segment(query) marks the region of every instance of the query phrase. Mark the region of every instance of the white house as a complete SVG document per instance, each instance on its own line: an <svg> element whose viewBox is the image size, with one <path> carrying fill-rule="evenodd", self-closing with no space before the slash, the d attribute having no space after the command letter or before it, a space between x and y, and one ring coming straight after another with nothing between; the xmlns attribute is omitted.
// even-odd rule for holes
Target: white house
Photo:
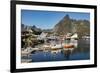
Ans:
<svg viewBox="0 0 100 73"><path fill-rule="evenodd" d="M46 38L47 34L47 33L42 32L37 38L38 40L42 40Z"/></svg>
<svg viewBox="0 0 100 73"><path fill-rule="evenodd" d="M78 44L78 40L75 39L78 39L78 34L76 32L75 34L71 36L71 44L73 44L76 48Z"/></svg>

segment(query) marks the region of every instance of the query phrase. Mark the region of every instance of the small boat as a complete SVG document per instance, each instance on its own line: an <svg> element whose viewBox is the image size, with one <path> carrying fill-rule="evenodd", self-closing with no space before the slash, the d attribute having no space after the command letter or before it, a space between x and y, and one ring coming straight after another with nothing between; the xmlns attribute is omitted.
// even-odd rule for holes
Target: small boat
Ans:
<svg viewBox="0 0 100 73"><path fill-rule="evenodd" d="M66 45L68 44L64 45L63 47L63 50L70 50L70 51L74 50L75 46L71 44Z"/></svg>
<svg viewBox="0 0 100 73"><path fill-rule="evenodd" d="M61 52L61 50L62 46L60 45L53 45L55 46L51 46L51 53L56 53L54 54Z"/></svg>
<svg viewBox="0 0 100 73"><path fill-rule="evenodd" d="M68 44L70 45L64 45L64 48L74 48L74 45Z"/></svg>
<svg viewBox="0 0 100 73"><path fill-rule="evenodd" d="M55 45L51 46L51 49L59 49L63 48L61 44L57 45Z"/></svg>

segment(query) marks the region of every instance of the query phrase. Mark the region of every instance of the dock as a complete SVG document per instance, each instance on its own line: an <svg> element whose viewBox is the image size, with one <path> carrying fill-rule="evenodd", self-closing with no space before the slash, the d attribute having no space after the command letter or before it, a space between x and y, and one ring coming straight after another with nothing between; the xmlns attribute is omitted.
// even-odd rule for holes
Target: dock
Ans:
<svg viewBox="0 0 100 73"><path fill-rule="evenodd" d="M32 52L35 52L35 51L44 51L44 52L47 51L47 52L50 51L53 52L53 51L56 52L57 51L57 52L60 52L61 50L70 50L72 52L74 49L76 47L74 45L65 45L65 44L62 44L62 46L61 45L59 46L59 45L56 45L56 46L47 46L45 45L43 47L40 48L32 48L32 47L28 47L26 49L22 48L23 50L21 51L21 54L22 56L30 56ZM63 47L62 47L63 46Z"/></svg>
<svg viewBox="0 0 100 73"><path fill-rule="evenodd" d="M32 61L32 59L21 59L21 62L24 63L28 63Z"/></svg>
<svg viewBox="0 0 100 73"><path fill-rule="evenodd" d="M24 56L29 56L32 52L37 51L41 51L41 49L37 48L33 48L29 47L21 51L21 55Z"/></svg>

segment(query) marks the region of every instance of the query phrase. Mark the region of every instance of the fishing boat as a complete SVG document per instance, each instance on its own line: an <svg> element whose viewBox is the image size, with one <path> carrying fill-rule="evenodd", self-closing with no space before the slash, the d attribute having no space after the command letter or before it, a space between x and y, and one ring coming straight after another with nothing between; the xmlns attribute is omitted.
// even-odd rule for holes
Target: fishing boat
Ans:
<svg viewBox="0 0 100 73"><path fill-rule="evenodd" d="M51 46L51 53L56 53L61 52L62 46L63 45L58 44L60 45L55 45Z"/></svg>
<svg viewBox="0 0 100 73"><path fill-rule="evenodd" d="M71 50L72 51L73 50L75 46L72 44L65 44L63 47L64 50Z"/></svg>

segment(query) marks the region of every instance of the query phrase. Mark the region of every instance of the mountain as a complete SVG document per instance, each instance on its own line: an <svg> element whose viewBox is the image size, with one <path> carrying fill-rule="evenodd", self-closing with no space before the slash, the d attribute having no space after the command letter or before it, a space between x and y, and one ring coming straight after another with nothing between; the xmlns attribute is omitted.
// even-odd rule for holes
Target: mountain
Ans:
<svg viewBox="0 0 100 73"><path fill-rule="evenodd" d="M86 35L90 33L90 22L87 20L78 20L72 19L68 16L70 15L66 15L62 18L63 19L59 21L54 27L53 32L59 35L66 35L68 33L78 33L79 37L80 36Z"/></svg>
<svg viewBox="0 0 100 73"><path fill-rule="evenodd" d="M79 37L80 38L85 35L88 35L89 37L90 33L90 22L86 20L80 20L76 22L77 28L76 27L77 31L76 32L78 33Z"/></svg>
<svg viewBox="0 0 100 73"><path fill-rule="evenodd" d="M79 37L81 37L85 35L89 35L90 33L90 22L87 20L78 20L72 19L68 16L70 15L65 15L54 27L53 29L45 29L37 28L34 24L33 26L29 26L22 24L21 23L21 28L22 32L24 30L30 30L30 29L34 32L32 33L38 35L41 34L43 32L50 33L48 34L62 35L66 35L68 33L77 33Z"/></svg>
<svg viewBox="0 0 100 73"><path fill-rule="evenodd" d="M63 35L68 33L72 33L71 32L72 25L71 20L70 18L67 14L64 18L55 25L53 31L57 34Z"/></svg>
<svg viewBox="0 0 100 73"><path fill-rule="evenodd" d="M41 34L42 30L41 29L36 27L35 25L31 26L26 25L22 24L21 25L21 31L30 30L32 30L34 35L35 33L36 35Z"/></svg>

